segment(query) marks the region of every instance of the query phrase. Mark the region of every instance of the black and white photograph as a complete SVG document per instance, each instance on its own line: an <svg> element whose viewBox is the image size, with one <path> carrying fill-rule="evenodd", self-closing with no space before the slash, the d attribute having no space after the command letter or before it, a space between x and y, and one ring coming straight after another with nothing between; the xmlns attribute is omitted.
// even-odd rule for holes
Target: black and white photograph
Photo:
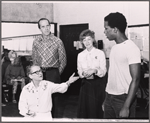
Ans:
<svg viewBox="0 0 150 123"><path fill-rule="evenodd" d="M149 122L149 1L1 1L1 105L1 121L4 122L53 122L126 122Z"/></svg>

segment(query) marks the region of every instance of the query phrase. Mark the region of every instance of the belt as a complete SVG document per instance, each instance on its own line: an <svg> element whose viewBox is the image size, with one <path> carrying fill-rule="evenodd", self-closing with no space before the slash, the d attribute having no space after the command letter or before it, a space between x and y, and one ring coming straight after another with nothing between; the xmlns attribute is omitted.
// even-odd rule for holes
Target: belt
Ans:
<svg viewBox="0 0 150 123"><path fill-rule="evenodd" d="M87 80L92 80L100 78L99 77L95 75L91 76L93 77L85 78Z"/></svg>

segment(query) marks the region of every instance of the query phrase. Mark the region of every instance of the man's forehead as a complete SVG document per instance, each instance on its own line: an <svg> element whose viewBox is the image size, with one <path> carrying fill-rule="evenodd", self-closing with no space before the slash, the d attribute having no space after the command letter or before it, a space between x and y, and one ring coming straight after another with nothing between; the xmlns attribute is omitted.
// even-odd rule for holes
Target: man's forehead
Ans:
<svg viewBox="0 0 150 123"><path fill-rule="evenodd" d="M46 20L41 20L40 22L41 26L43 24L48 24L49 25L48 21Z"/></svg>
<svg viewBox="0 0 150 123"><path fill-rule="evenodd" d="M31 69L31 71L35 71L40 70L40 67L38 66L32 66Z"/></svg>

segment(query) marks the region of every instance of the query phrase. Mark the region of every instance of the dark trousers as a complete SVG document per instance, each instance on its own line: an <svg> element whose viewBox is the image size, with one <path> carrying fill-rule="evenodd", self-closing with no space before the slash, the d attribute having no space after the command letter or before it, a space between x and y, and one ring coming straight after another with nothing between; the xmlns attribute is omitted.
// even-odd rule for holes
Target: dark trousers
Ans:
<svg viewBox="0 0 150 123"><path fill-rule="evenodd" d="M104 118L107 119L117 119L119 118L119 114L121 109L122 108L125 101L127 97L127 94L117 95L113 95L106 93L106 97L104 103ZM134 100L133 101L133 102L130 107L130 111L129 118L135 118L136 108L136 96Z"/></svg>
<svg viewBox="0 0 150 123"><path fill-rule="evenodd" d="M55 83L61 83L60 74L58 69L56 68L50 68L43 71L43 78L44 80L48 80ZM58 116L58 109L59 105L58 107L59 101L59 99L60 93L55 93L53 94L52 95L52 106L53 104L52 109L52 116L53 118L57 118Z"/></svg>

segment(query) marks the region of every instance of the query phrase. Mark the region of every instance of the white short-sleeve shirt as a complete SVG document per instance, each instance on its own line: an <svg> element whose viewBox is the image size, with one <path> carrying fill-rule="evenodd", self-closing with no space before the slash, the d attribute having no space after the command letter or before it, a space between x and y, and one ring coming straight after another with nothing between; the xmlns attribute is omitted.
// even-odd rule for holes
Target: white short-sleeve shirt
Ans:
<svg viewBox="0 0 150 123"><path fill-rule="evenodd" d="M114 45L111 50L109 59L110 65L108 75L108 82L106 88L106 92L109 92L107 93L117 95L121 94L128 93L129 86L131 82L131 77L129 69L129 65L132 64L141 63L141 56L139 48L136 46L134 42L130 40L127 40L119 44Z"/></svg>

